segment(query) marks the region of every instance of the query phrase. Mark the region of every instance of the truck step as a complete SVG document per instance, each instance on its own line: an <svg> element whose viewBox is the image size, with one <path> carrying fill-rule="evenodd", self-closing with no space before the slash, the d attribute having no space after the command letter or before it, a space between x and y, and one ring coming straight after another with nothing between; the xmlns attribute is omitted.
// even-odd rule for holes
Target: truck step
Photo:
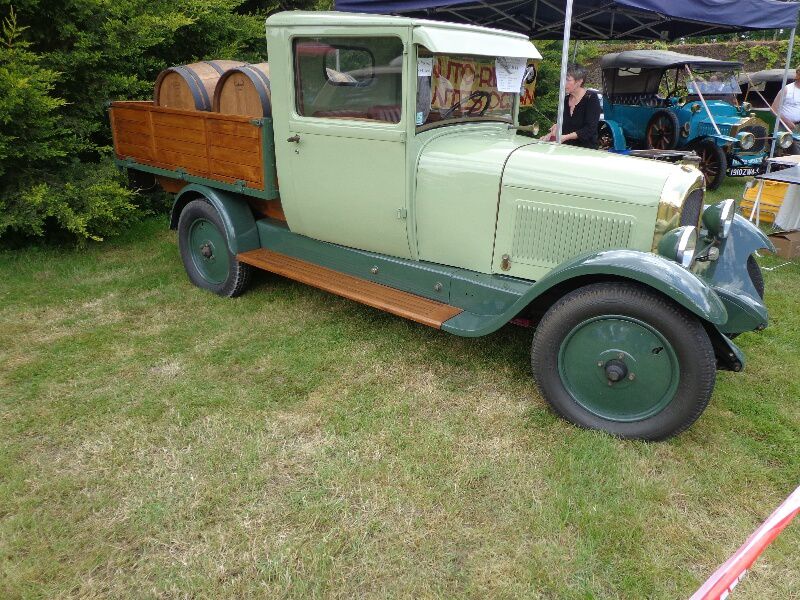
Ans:
<svg viewBox="0 0 800 600"><path fill-rule="evenodd" d="M336 271L296 258L264 249L258 249L238 254L239 261L253 266L382 310L438 329L447 320L461 313L462 309L373 282Z"/></svg>

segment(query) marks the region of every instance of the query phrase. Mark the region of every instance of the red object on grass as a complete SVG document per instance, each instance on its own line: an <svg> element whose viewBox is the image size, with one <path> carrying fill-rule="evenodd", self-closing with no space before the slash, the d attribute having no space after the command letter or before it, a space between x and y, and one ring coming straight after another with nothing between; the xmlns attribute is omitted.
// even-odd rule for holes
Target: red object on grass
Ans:
<svg viewBox="0 0 800 600"><path fill-rule="evenodd" d="M792 520L800 511L800 486L768 517L768 518L728 560L691 596L690 600L725 600L730 593L744 576L747 570L764 550Z"/></svg>

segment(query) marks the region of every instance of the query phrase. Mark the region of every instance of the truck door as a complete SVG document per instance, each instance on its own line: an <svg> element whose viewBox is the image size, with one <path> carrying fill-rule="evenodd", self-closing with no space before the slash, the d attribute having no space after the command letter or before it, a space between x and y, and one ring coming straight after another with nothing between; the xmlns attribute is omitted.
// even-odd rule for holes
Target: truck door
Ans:
<svg viewBox="0 0 800 600"><path fill-rule="evenodd" d="M290 185L291 197L284 200L284 210L293 231L317 239L400 257L410 257L407 231L405 122L408 117L403 114L404 47L400 37L384 35L363 37L328 36L293 38L292 45L294 103L290 110L288 138L275 141L290 148L285 153L292 181L280 181L282 196Z"/></svg>

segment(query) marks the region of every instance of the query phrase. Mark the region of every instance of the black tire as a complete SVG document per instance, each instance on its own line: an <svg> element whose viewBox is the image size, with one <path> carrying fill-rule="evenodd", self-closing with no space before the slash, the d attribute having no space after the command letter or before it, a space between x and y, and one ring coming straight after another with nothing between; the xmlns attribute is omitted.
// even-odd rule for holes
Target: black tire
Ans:
<svg viewBox="0 0 800 600"><path fill-rule="evenodd" d="M229 249L225 226L218 212L205 198L189 202L181 212L178 224L178 244L184 267L190 280L194 285L225 297L235 297L243 293L249 285L252 269L250 265L239 262Z"/></svg>
<svg viewBox="0 0 800 600"><path fill-rule="evenodd" d="M600 121L598 125L598 150L608 151L613 150L615 146L613 133L611 127L604 121Z"/></svg>
<svg viewBox="0 0 800 600"><path fill-rule="evenodd" d="M700 158L699 168L704 175L707 189L714 190L720 186L726 177L727 159L724 152L713 140L705 139L696 144L694 149Z"/></svg>
<svg viewBox="0 0 800 600"><path fill-rule="evenodd" d="M679 140L679 121L676 115L672 111L666 110L659 110L652 115L648 122L645 132L645 140L647 149L671 150L676 148Z"/></svg>
<svg viewBox="0 0 800 600"><path fill-rule="evenodd" d="M747 263L747 271L752 283L761 299L764 300L765 290L765 285L762 271L756 260L754 255L751 254L748 258Z"/></svg>
<svg viewBox="0 0 800 600"><path fill-rule="evenodd" d="M689 427L702 414L710 399L716 378L716 361L712 344L700 321L682 307L644 286L633 283L610 282L587 285L567 294L548 310L535 331L531 353L533 375L542 393L555 412L574 424L585 428L602 430L622 438L661 440L677 434ZM590 387L589 395L574 394L567 389L571 385L570 372L577 373L581 384ZM628 403L619 409L628 412L614 418L604 416L598 406L610 406L613 411L621 399ZM611 382L613 363L629 367L618 380ZM573 344L586 357L567 365ZM653 378L653 372L658 377L663 370L670 379L663 381ZM605 324L611 336L597 336L601 329ZM632 334L642 331L641 343L630 341L639 339ZM652 346L650 339L662 341L661 345ZM653 394L653 380L658 383L658 391ZM602 354L594 352L598 348L607 348ZM580 337L588 327L589 337Z"/></svg>

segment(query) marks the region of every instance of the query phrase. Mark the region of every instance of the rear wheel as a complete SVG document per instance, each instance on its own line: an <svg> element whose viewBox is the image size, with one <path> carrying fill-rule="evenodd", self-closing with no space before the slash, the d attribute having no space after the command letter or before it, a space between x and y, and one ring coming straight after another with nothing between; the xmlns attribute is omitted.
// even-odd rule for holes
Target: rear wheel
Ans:
<svg viewBox="0 0 800 600"><path fill-rule="evenodd" d="M249 265L239 262L229 249L225 228L217 211L205 198L189 202L180 214L178 226L178 239L181 258L190 281L198 287L211 291L221 296L234 297L243 293L249 284L251 269Z"/></svg>
<svg viewBox="0 0 800 600"><path fill-rule="evenodd" d="M705 139L700 142L696 145L695 150L700 159L699 169L705 177L707 189L712 190L717 189L722 183L726 177L727 159L724 152L713 140Z"/></svg>
<svg viewBox="0 0 800 600"><path fill-rule="evenodd" d="M712 345L700 321L684 309L646 287L631 283L599 283L580 288L566 295L547 312L537 328L533 341L531 355L533 374L544 396L556 412L571 422L582 427L603 430L619 437L658 440L677 434L690 426L702 413L709 401L715 383L716 361Z"/></svg>
<svg viewBox="0 0 800 600"><path fill-rule="evenodd" d="M646 140L648 149L671 150L677 148L679 133L679 122L677 117L673 112L666 110L660 110L655 113L648 122L646 129Z"/></svg>

